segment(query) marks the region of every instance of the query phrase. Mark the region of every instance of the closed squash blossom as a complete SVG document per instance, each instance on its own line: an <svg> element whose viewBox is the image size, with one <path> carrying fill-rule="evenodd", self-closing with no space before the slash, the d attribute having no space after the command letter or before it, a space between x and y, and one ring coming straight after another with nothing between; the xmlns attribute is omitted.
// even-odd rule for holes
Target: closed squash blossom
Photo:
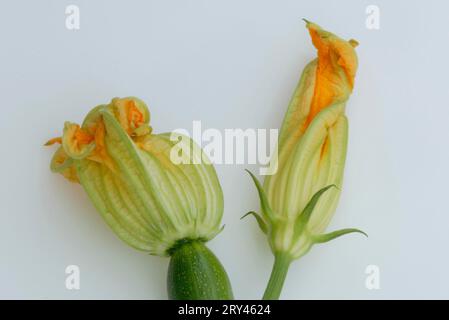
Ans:
<svg viewBox="0 0 449 320"><path fill-rule="evenodd" d="M307 27L319 57L309 63L305 68L289 105L280 131L278 147L279 155L271 161L277 161L277 170L275 174L266 177L263 187L251 173L257 187L261 202L261 214L250 212L257 220L261 228L267 235L270 246L275 256L273 272L264 297L268 299L278 299L290 263L307 253L314 244L326 242L344 234L361 231L357 229L345 229L323 234L330 221L338 203L343 176L348 136L348 121L345 115L345 105L353 89L357 65L357 58L354 48L357 44L354 40L346 41L312 23L307 22Z"/></svg>
<svg viewBox="0 0 449 320"><path fill-rule="evenodd" d="M150 114L144 102L135 97L115 98L108 104L97 106L88 113L81 126L70 122L65 123L62 137L50 140L47 144L61 143L51 162L51 170L60 173L71 181L80 183L97 209L117 236L132 247L153 255L172 257L172 263L176 262L176 266L170 266L169 279L169 294L170 298L197 299L219 299L232 297L229 281L223 268L218 260L203 244L219 233L223 209L223 194L214 167L207 161L196 161L205 157L201 149L188 137L180 137L176 141L171 133L154 134L149 124ZM190 274L174 283L178 265L188 265L194 263ZM175 145L184 161L178 164L172 162L170 156ZM207 274L200 280L195 273Z"/></svg>

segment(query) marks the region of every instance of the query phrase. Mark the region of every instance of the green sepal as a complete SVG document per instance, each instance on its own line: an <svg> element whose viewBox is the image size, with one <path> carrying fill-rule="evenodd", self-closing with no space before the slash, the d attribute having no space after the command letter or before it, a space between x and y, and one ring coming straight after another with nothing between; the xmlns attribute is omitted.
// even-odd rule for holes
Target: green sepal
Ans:
<svg viewBox="0 0 449 320"><path fill-rule="evenodd" d="M242 216L240 219L241 220L250 215L254 216L261 230L262 230L266 235L268 231L268 227L267 225L261 216L257 213L253 211L249 211L249 212Z"/></svg>
<svg viewBox="0 0 449 320"><path fill-rule="evenodd" d="M360 233L368 237L368 236L364 231L354 228L346 228L344 229L343 229L324 234L312 236L312 242L315 244L321 243L325 243L344 235L352 233Z"/></svg>
<svg viewBox="0 0 449 320"><path fill-rule="evenodd" d="M244 169L251 177L257 189L259 196L263 215L271 222L274 221L274 215L272 210L269 204L268 199L262 186L256 177L248 169Z"/></svg>
<svg viewBox="0 0 449 320"><path fill-rule="evenodd" d="M332 184L321 189L314 194L311 199L307 204L300 215L297 218L295 222L295 233L296 235L300 235L309 221L312 215L314 209L319 200L324 193L328 190L333 187L336 187L336 185Z"/></svg>
<svg viewBox="0 0 449 320"><path fill-rule="evenodd" d="M224 223L220 228L215 231L216 232L211 233L210 237L205 238L201 238L200 236L199 240L206 242L215 237L219 234L224 230L226 225Z"/></svg>

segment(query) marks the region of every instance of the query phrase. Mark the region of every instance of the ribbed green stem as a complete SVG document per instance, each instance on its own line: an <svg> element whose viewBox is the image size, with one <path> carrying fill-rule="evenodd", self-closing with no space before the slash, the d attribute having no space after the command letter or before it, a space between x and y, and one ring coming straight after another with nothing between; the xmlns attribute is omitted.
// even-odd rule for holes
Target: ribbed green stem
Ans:
<svg viewBox="0 0 449 320"><path fill-rule="evenodd" d="M263 300L278 300L280 296L283 286L290 264L292 260L288 254L280 252L282 253L276 253L273 267L270 278L265 291L263 298Z"/></svg>

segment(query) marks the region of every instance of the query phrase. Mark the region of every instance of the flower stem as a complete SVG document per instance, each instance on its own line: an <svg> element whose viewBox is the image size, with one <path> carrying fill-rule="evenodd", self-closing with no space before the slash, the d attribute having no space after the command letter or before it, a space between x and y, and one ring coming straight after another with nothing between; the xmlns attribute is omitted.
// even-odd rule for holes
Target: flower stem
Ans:
<svg viewBox="0 0 449 320"><path fill-rule="evenodd" d="M263 300L278 300L280 296L283 286L290 264L292 260L288 254L281 252L275 254L275 258L273 267L270 278L265 291L263 298Z"/></svg>

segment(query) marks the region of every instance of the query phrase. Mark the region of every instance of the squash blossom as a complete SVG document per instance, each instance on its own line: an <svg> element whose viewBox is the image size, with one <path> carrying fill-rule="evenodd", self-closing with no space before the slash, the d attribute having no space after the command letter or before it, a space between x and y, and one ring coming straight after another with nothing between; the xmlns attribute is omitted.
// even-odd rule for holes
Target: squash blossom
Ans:
<svg viewBox="0 0 449 320"><path fill-rule="evenodd" d="M232 292L227 275L219 261L204 244L219 233L223 209L223 194L214 167L207 161L197 161L206 158L201 149L188 137L168 133L154 134L149 124L150 114L144 102L134 97L112 99L111 103L95 107L87 115L81 125L69 122L65 123L62 137L50 140L47 144L61 143L51 160L51 171L60 173L70 181L80 183L103 218L119 238L136 249L158 256L171 256L168 277L169 298L180 299L232 299ZM177 150L177 156L186 160L176 165L171 159L172 150Z"/></svg>
<svg viewBox="0 0 449 320"><path fill-rule="evenodd" d="M314 244L327 242L344 234L362 231L355 229L345 229L329 233L324 232L336 208L340 194L346 154L348 135L348 121L345 115L345 105L353 89L357 65L357 58L354 48L357 44L355 40L346 41L310 22L305 21L313 43L318 52L318 58L310 62L305 68L288 107L279 135L277 165L278 169L276 173L266 177L263 187L251 173L258 190L261 203L261 214L250 212L256 219L263 232L267 234L270 247L275 257L273 271L264 296L265 300L279 298L288 268L291 262L307 253Z"/></svg>

